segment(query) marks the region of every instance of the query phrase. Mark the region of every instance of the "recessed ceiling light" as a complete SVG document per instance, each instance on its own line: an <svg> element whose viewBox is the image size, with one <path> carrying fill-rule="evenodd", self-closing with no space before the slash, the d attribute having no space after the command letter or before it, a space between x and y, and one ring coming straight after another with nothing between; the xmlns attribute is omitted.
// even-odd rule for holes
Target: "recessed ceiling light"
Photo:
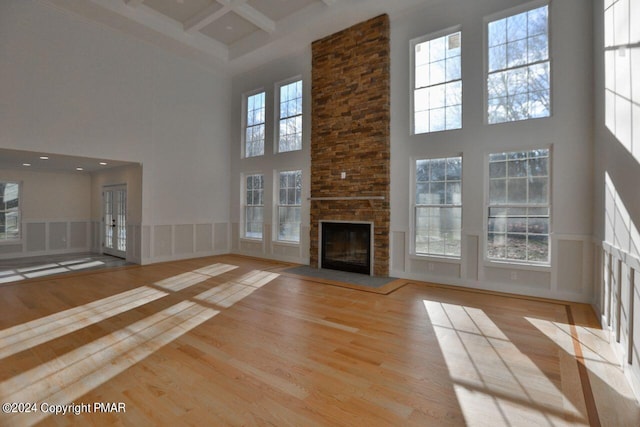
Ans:
<svg viewBox="0 0 640 427"><path fill-rule="evenodd" d="M229 26L226 26L226 30L233 30L233 27L231 25L227 25Z"/></svg>
<svg viewBox="0 0 640 427"><path fill-rule="evenodd" d="M85 170L81 167L76 167L76 170L78 171L82 171Z"/></svg>
<svg viewBox="0 0 640 427"><path fill-rule="evenodd" d="M47 156L40 156L39 158L42 160L47 160L50 158Z"/></svg>
<svg viewBox="0 0 640 427"><path fill-rule="evenodd" d="M107 165L107 162L100 162L99 164L103 166Z"/></svg>
<svg viewBox="0 0 640 427"><path fill-rule="evenodd" d="M28 167L32 165L29 163L23 163L23 166Z"/></svg>

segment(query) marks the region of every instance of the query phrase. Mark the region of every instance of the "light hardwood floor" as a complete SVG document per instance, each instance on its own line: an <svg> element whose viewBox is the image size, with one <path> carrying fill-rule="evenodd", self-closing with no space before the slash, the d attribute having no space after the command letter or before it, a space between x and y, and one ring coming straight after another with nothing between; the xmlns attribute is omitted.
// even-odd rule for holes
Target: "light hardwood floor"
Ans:
<svg viewBox="0 0 640 427"><path fill-rule="evenodd" d="M0 415L0 425L143 425L406 426L547 426L574 425L638 426L640 412L607 344L607 334L599 329L590 306L521 298L411 282L386 295L346 288L286 274L284 264L235 256L223 256L35 280L0 287L0 402L35 402L38 412ZM83 414L50 415L45 405L88 404ZM93 402L122 402L127 412L97 413Z"/></svg>

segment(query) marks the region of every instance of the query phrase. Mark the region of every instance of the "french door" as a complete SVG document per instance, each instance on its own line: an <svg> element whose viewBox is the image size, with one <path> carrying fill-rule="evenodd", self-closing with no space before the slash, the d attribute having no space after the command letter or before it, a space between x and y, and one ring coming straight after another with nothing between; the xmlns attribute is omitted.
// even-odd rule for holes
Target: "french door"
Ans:
<svg viewBox="0 0 640 427"><path fill-rule="evenodd" d="M107 186L103 187L103 220L104 218L103 229L104 233L103 238L103 253L126 259L126 206L127 194L126 185L119 185L117 186Z"/></svg>

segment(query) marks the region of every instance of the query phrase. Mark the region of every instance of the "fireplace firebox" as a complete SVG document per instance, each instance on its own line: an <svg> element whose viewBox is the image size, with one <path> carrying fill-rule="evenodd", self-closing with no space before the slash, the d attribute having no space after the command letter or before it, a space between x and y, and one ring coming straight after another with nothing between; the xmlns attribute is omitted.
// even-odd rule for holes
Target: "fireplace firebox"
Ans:
<svg viewBox="0 0 640 427"><path fill-rule="evenodd" d="M332 222L327 222L321 221L321 268L331 269L372 275L371 264L371 243L372 225L368 223Z"/></svg>

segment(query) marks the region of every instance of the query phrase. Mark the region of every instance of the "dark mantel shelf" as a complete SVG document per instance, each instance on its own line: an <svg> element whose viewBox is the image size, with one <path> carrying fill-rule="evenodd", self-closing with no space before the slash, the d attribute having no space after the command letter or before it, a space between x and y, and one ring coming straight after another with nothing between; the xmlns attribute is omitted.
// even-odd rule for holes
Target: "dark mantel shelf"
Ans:
<svg viewBox="0 0 640 427"><path fill-rule="evenodd" d="M353 196L351 197L310 197L306 200L313 201L357 201L359 200L368 201L371 208L373 208L373 202L376 200L385 200L385 196Z"/></svg>
<svg viewBox="0 0 640 427"><path fill-rule="evenodd" d="M385 200L385 196L355 196L351 197L310 197L306 200L315 201L329 201L352 200Z"/></svg>

